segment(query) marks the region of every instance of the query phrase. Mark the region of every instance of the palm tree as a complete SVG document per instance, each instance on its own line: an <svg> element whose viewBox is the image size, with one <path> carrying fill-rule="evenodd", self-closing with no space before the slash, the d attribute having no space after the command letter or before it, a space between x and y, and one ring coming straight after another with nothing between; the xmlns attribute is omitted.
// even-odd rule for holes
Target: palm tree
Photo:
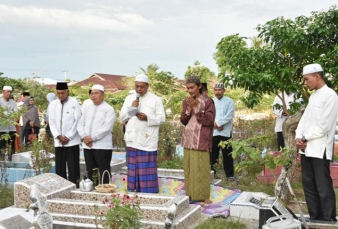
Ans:
<svg viewBox="0 0 338 229"><path fill-rule="evenodd" d="M150 74L156 73L159 69L159 66L157 64L153 63L149 65L148 65L146 69L146 70L141 67L140 68L140 69L143 73L147 75Z"/></svg>
<svg viewBox="0 0 338 229"><path fill-rule="evenodd" d="M253 48L255 49L260 48L264 45L264 43L262 39L256 36L254 36L250 38L252 47Z"/></svg>

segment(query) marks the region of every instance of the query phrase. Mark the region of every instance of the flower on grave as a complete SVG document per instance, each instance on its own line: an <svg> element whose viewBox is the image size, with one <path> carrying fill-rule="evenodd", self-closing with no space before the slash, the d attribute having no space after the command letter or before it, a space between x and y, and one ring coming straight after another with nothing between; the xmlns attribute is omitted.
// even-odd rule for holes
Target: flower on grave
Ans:
<svg viewBox="0 0 338 229"><path fill-rule="evenodd" d="M108 208L104 216L100 218L103 220L102 227L109 229L131 229L129 228L138 229L142 227L140 222L142 215L142 211L140 208L140 198L136 195L132 197L126 194L122 195L117 193L113 193L113 194L103 200L103 204L105 204Z"/></svg>

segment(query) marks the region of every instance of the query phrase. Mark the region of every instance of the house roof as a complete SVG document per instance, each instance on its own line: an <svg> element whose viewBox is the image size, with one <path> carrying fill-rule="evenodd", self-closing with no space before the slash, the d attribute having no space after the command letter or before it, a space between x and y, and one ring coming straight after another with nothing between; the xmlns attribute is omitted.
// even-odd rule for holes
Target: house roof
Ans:
<svg viewBox="0 0 338 229"><path fill-rule="evenodd" d="M119 75L115 75L100 73L95 73L83 81L78 82L76 83L80 86L86 86L90 84L99 84L105 87L105 91L111 92L114 92L127 89L127 87L123 85L123 80L127 77L125 76Z"/></svg>

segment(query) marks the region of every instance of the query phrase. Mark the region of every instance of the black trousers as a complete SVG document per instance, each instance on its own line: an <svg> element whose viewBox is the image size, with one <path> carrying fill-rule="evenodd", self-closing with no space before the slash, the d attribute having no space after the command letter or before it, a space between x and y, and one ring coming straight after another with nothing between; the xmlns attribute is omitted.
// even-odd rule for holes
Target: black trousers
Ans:
<svg viewBox="0 0 338 229"><path fill-rule="evenodd" d="M336 202L335 193L333 188L332 179L330 175L330 161L326 159L325 152L323 159L307 157L305 155L301 155L302 179L303 187L306 201L311 221L312 220L336 221Z"/></svg>
<svg viewBox="0 0 338 229"><path fill-rule="evenodd" d="M5 148L6 150L7 146L10 146L11 148L9 152L8 159L9 160L11 161L12 160L12 156L15 152L15 141L16 135L15 137L16 131L11 131L9 132L0 132L0 152L1 150L0 155L5 155ZM6 135L4 134L9 134L10 138L8 140L2 139L3 135Z"/></svg>
<svg viewBox="0 0 338 229"><path fill-rule="evenodd" d="M219 154L220 148L222 151L223 161L223 165L226 176L227 177L233 177L234 175L234 162L231 154L232 150L232 146L223 148L217 145L222 141L226 141L232 138L230 137L218 136L214 136L212 142L211 162L212 171L213 169L214 171L213 166L218 160L219 158Z"/></svg>
<svg viewBox="0 0 338 229"><path fill-rule="evenodd" d="M100 181L98 182L102 182L102 175L105 170L108 170L110 175L111 171L111 167L110 164L112 157L112 150L98 149L84 149L84 154L87 172L88 177L90 180L94 180L92 178L93 174L93 170L94 168L98 168L101 177L99 177ZM105 174L103 182L107 184L108 183L110 182L107 174Z"/></svg>
<svg viewBox="0 0 338 229"><path fill-rule="evenodd" d="M67 174L66 167L67 165L68 173L68 180L72 182L78 186L80 177L79 158L79 145L74 145L76 146L64 147L55 147L55 156L56 174L66 179L67 179Z"/></svg>
<svg viewBox="0 0 338 229"><path fill-rule="evenodd" d="M286 147L285 146L285 144L283 134L282 132L276 132L277 136L278 151L282 148Z"/></svg>

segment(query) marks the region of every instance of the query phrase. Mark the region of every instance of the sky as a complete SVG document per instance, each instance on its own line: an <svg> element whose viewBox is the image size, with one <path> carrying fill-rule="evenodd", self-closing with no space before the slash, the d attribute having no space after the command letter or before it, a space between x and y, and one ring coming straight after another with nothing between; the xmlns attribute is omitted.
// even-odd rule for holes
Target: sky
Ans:
<svg viewBox="0 0 338 229"><path fill-rule="evenodd" d="M5 77L16 78L32 77L37 76L61 80L68 78L72 80L81 81L95 73L101 73L131 76L139 73L141 67L145 69L149 65L154 63L159 66L159 70L171 72L178 78L183 78L188 66L192 66L196 60L217 74L218 70L213 55L216 50L216 45L222 38L236 33L246 37L252 37L258 34L255 29L258 24L262 24L281 16L292 19L302 15L309 16L312 11L328 10L332 6L336 4L336 0L190 0L60 0L56 1L40 0L0 0L0 72L3 72Z"/></svg>

